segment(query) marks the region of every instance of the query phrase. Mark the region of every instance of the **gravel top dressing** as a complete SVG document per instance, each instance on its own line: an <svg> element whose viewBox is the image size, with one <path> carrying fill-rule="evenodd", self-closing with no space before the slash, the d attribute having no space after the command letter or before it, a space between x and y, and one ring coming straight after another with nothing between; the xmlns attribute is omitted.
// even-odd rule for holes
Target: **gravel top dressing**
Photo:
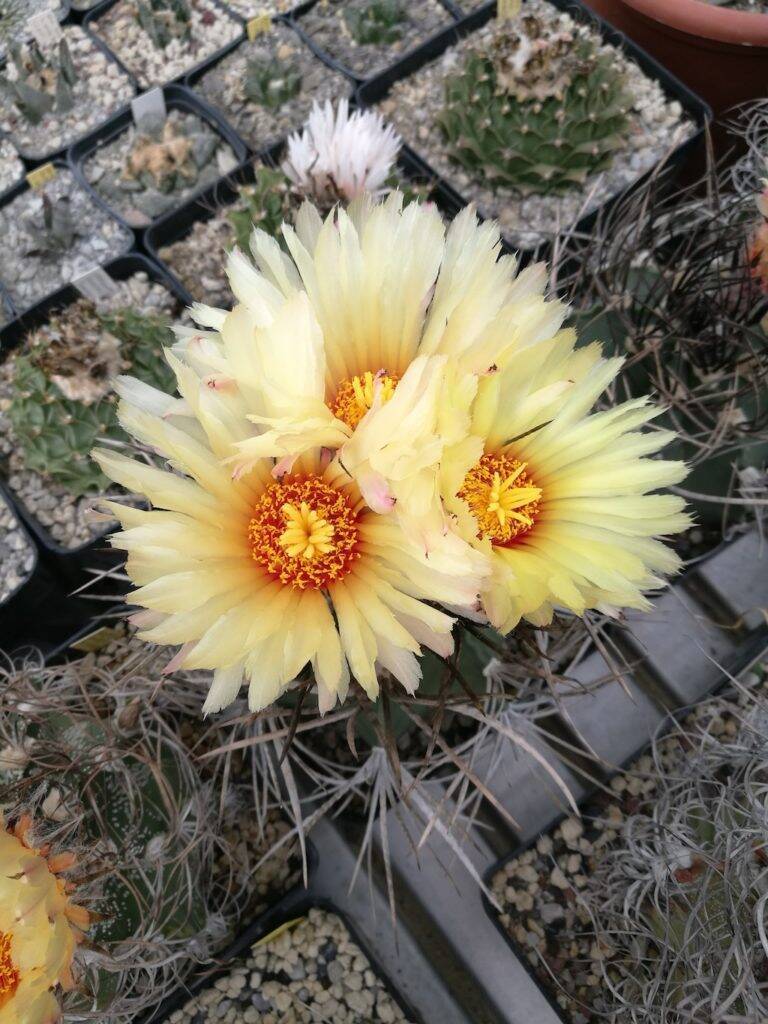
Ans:
<svg viewBox="0 0 768 1024"><path fill-rule="evenodd" d="M98 149L84 164L83 169L86 179L104 201L133 228L145 227L158 217L181 204L194 193L212 184L237 166L237 159L232 149L207 122L195 114L172 108L163 123L149 123L149 118L143 119L139 127L132 124L112 142Z"/></svg>
<svg viewBox="0 0 768 1024"><path fill-rule="evenodd" d="M421 0L417 3L389 0L389 6L398 12L389 23L379 24L366 21L365 15L370 7L370 0L319 0L315 7L298 19L298 24L316 46L331 58L361 78L367 78L375 75L439 31L452 23L449 13L437 0Z"/></svg>
<svg viewBox="0 0 768 1024"><path fill-rule="evenodd" d="M169 1018L172 1024L207 1024L211 1022L230 1024L315 1024L322 1021L337 1024L406 1024L405 1016L339 918L326 910L312 909L301 922L255 945L246 961L226 977L221 978Z"/></svg>
<svg viewBox="0 0 768 1024"><path fill-rule="evenodd" d="M5 500L0 496L0 604L7 599L31 573L34 563L34 550L27 537L21 528L18 519Z"/></svg>
<svg viewBox="0 0 768 1024"><path fill-rule="evenodd" d="M6 139L0 139L0 192L5 191L18 181L25 174L25 168L11 142Z"/></svg>
<svg viewBox="0 0 768 1024"><path fill-rule="evenodd" d="M226 0L226 6L232 11L247 19L266 12L271 16L278 14L287 14L297 6L300 0Z"/></svg>
<svg viewBox="0 0 768 1024"><path fill-rule="evenodd" d="M346 78L320 62L292 30L278 23L270 32L259 36L251 43L245 43L219 62L197 81L195 88L208 102L219 109L247 143L255 150L263 150L301 127L314 103L349 95L350 86ZM269 84L283 91L279 102L269 100ZM263 82L267 86L266 95L258 95ZM284 83L290 80L292 85L286 92ZM274 69L265 82L270 66Z"/></svg>
<svg viewBox="0 0 768 1024"><path fill-rule="evenodd" d="M93 40L78 26L69 25L64 28L64 38L69 49L77 78L72 88L72 107L65 112L54 109L44 114L38 123L33 123L26 118L4 92L0 92L0 127L9 134L15 145L28 156L41 159L72 143L103 122L134 96L134 88L125 73L97 47ZM10 60L4 70L12 82L16 80L19 71ZM40 50L45 58L55 55L56 47Z"/></svg>
<svg viewBox="0 0 768 1024"><path fill-rule="evenodd" d="M457 74L467 53L474 48L491 48L497 24L493 20L431 63L395 84L380 108L410 145L467 200L475 202L483 216L497 218L507 239L514 245L529 249L570 225L630 185L693 132L693 125L685 119L680 103L667 100L660 84L646 77L640 68L615 48L600 42L599 51L610 54L625 73L626 90L633 98L625 144L616 151L609 169L589 176L583 184L562 195L521 194L506 185L489 187L481 176L472 174L449 157L438 119L444 108L446 80ZM545 21L555 20L558 31L568 31L599 42L599 36L543 0L528 0L525 11Z"/></svg>
<svg viewBox="0 0 768 1024"><path fill-rule="evenodd" d="M155 85L165 84L187 72L242 34L242 25L210 0L188 0L191 13L189 33L172 37L165 47L157 46L138 21L137 0L119 0L105 14L90 25L91 30L99 36L137 79L142 90Z"/></svg>
<svg viewBox="0 0 768 1024"><path fill-rule="evenodd" d="M39 190L28 188L0 209L0 235L4 241L0 252L0 279L20 311L24 310L81 274L127 251L133 242L130 233L98 206L67 170L59 168L55 177Z"/></svg>
<svg viewBox="0 0 768 1024"><path fill-rule="evenodd" d="M92 521L87 514L93 505L93 495L77 496L60 483L27 466L24 451L15 438L9 412L12 400L16 393L13 383L14 361L26 349L23 341L0 365L0 460L3 464L9 487L32 515L52 536L59 545L66 548L75 548L91 540L103 532L105 523ZM118 291L115 297L99 305L99 312L115 311L127 307L144 313L154 312L171 317L178 308L177 300L161 285L150 281L145 273L141 272L118 284ZM42 333L43 339L55 340L49 328L44 324L35 334Z"/></svg>
<svg viewBox="0 0 768 1024"><path fill-rule="evenodd" d="M531 848L506 864L493 879L492 888L503 909L500 921L529 960L537 977L557 1002L567 1020L575 1024L595 1024L606 1021L623 1024L624 1017L611 1015L615 1008L606 998L602 964L609 961L611 951L598 941L589 913L578 894L587 887L590 875L623 844L625 823L630 816L652 809L658 785L651 756L643 755L625 772L614 777L610 783L611 795L601 794L584 809L582 818L568 817L550 833L541 835ZM737 735L737 719L733 712L746 707L747 697L741 694L736 698L708 702L694 709L684 722L687 728L707 729L714 738L726 741ZM673 733L659 742L660 764L668 774L684 763L690 748L685 736L681 739ZM760 676L753 674L743 681L746 686L759 684Z"/></svg>

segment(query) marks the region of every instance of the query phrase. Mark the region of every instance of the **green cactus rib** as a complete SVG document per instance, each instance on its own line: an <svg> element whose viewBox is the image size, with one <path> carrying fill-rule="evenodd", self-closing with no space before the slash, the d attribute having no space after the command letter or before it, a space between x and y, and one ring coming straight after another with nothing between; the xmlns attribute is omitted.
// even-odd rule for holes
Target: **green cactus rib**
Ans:
<svg viewBox="0 0 768 1024"><path fill-rule="evenodd" d="M493 61L473 51L461 71L446 82L445 105L437 120L447 144L450 158L491 185L508 187L521 194L561 194L584 182L587 177L610 166L615 151L625 145L630 98L625 91L623 76L615 67L609 55L585 54L585 71L575 74L561 95L521 101L497 87Z"/></svg>
<svg viewBox="0 0 768 1024"><path fill-rule="evenodd" d="M105 439L125 440L125 435L118 423L115 396L111 394L91 404L66 397L39 364L46 342L38 334L38 339L13 360L13 395L9 410L9 417L16 442L22 452L26 466L61 485L76 496L103 491L110 483L90 457L91 448ZM173 376L163 357L163 347L172 343L173 336L166 321L162 317L142 315L126 309L110 314L96 314L102 329L119 340L121 356L130 368L130 372L143 381L167 391L173 389Z"/></svg>

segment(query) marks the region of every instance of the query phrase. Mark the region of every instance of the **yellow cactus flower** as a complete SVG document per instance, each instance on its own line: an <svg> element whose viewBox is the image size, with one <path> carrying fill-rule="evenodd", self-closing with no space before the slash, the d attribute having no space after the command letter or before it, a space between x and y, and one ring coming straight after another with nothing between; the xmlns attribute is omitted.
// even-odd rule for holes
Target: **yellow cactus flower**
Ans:
<svg viewBox="0 0 768 1024"><path fill-rule="evenodd" d="M369 508L382 514L394 510L415 517L425 517L438 500L437 473L445 449L461 441L468 424L467 409L480 375L491 372L505 351L551 336L560 326L567 310L559 301L544 301L545 270L541 265L517 276L515 259L499 255L500 233L495 223L479 224L473 210L465 209L447 229L435 206L412 203L404 207L401 193L393 193L382 203L367 195L322 220L314 207L306 203L293 226L282 226L288 256L271 236L256 229L251 244L254 263L237 251L230 255L228 273L237 304L232 313L196 306L192 314L210 333L191 332L181 342L182 357L218 389L239 388L257 430L237 441L232 461L240 472L264 458L275 458L286 470L301 453L322 446L337 452L340 464L353 476Z"/></svg>
<svg viewBox="0 0 768 1024"><path fill-rule="evenodd" d="M261 456L235 476L223 460L252 430L241 393L211 387L171 353L166 354L176 374L181 399L173 399L132 379L120 380L120 420L126 431L164 456L173 470L166 471L110 450L93 453L105 473L130 491L147 496L154 508L148 512L111 502L105 504L125 528L111 542L128 552L127 573L138 587L130 600L147 610L136 617L140 637L159 644L183 645L170 666L213 670L215 676L203 710L216 712L233 701L247 679L252 710L268 707L308 664L313 668L322 710L345 696L351 674L373 698L378 692L377 668L386 669L411 692L419 685L421 644L444 655L452 651L452 618L426 601L476 607L486 560L458 537L428 551L405 533L395 518L378 516L365 502L356 483L327 450L307 452L291 462L290 471Z"/></svg>
<svg viewBox="0 0 768 1024"><path fill-rule="evenodd" d="M644 591L664 585L663 577L679 570L678 556L657 539L690 526L681 497L649 492L678 482L687 474L683 462L648 459L675 436L669 432L638 429L662 412L642 397L601 412L589 412L616 375L622 360L602 360L599 344L575 349L575 333L563 330L548 341L512 354L497 375L482 380L472 410L474 442L448 452L442 468L442 493L460 534L488 556L494 570L481 598L490 622L506 633L524 617L538 626L549 623L557 606L579 615L592 608L612 613L622 608L648 609Z"/></svg>
<svg viewBox="0 0 768 1024"><path fill-rule="evenodd" d="M56 992L58 988L66 990L72 987L72 965L75 949L89 925L89 912L72 902L70 885L60 875L74 866L74 857L69 854L52 855L47 847L36 848L29 841L31 818L23 816L13 829L8 829L0 815L0 1019L5 1024L53 1024L61 1019L61 1011Z"/></svg>

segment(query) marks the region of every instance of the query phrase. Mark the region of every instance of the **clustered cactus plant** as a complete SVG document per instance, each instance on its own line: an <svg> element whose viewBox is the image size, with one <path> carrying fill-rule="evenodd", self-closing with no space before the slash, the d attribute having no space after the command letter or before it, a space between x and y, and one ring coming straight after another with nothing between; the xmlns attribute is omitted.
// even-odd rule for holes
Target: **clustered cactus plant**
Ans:
<svg viewBox="0 0 768 1024"><path fill-rule="evenodd" d="M344 18L346 25L355 41L361 45L388 45L402 40L407 11L401 0L372 0L362 7L347 7L344 11Z"/></svg>
<svg viewBox="0 0 768 1024"><path fill-rule="evenodd" d="M89 656L69 665L49 669L29 661L16 669L4 668L0 690L0 799L9 820L32 816L37 842L74 852L80 871L76 895L90 913L86 953L75 958L75 987L63 996L66 1019L97 1019L112 1024L125 1024L158 1003L196 963L209 959L226 941L239 914L247 910L233 849L220 833L230 820L210 794L211 786L179 737L175 708L160 707L150 699L155 683L147 657L121 639L114 662Z"/></svg>
<svg viewBox="0 0 768 1024"><path fill-rule="evenodd" d="M136 18L157 49L165 49L173 39L188 39L191 32L191 11L187 0L136 0Z"/></svg>
<svg viewBox="0 0 768 1024"><path fill-rule="evenodd" d="M65 486L72 494L81 495L103 488L106 481L88 455L93 446L107 438L118 439L123 436L117 421L115 397L110 391L115 374L130 368L139 379L159 387L169 387L169 370L162 356L162 347L173 339L165 319L155 315L143 315L127 309L112 313L100 313L92 302L82 298L61 314L54 314L45 326L27 337L25 347L12 361L13 396L8 413L14 434L28 467Z"/></svg>
<svg viewBox="0 0 768 1024"><path fill-rule="evenodd" d="M246 67L243 86L245 96L250 101L268 109L276 110L300 93L302 85L302 76L300 71L294 64L276 57L268 59L257 57L249 57L246 62Z"/></svg>
<svg viewBox="0 0 768 1024"><path fill-rule="evenodd" d="M764 909L768 895L768 705L760 697L731 723L731 733L717 737L710 728L686 730L679 738L687 751L682 758L665 760L658 747L654 756L657 788L653 801L624 823L622 844L601 859L585 896L595 919L603 949L604 992L612 1011L637 1024L707 1020L745 1024L768 1018L768 943L763 925Z"/></svg>
<svg viewBox="0 0 768 1024"><path fill-rule="evenodd" d="M614 152L623 145L631 101L622 75L611 57L587 38L547 26L536 15L526 15L515 20L499 23L491 52L471 48L462 68L447 81L440 125L452 159L494 186L506 186L522 194L555 194L565 192L611 164Z"/></svg>
<svg viewBox="0 0 768 1024"><path fill-rule="evenodd" d="M10 51L15 73L0 75L0 89L15 106L22 116L32 124L38 124L46 114L52 111L64 114L74 107L73 89L79 78L66 39L61 37L58 49L46 55L35 41L24 47L13 45Z"/></svg>

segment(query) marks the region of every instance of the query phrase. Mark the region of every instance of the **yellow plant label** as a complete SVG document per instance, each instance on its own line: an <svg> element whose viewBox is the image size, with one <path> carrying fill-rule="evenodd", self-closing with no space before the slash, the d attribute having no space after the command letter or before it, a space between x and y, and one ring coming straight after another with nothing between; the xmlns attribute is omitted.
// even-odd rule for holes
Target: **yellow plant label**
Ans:
<svg viewBox="0 0 768 1024"><path fill-rule="evenodd" d="M123 630L109 627L102 627L84 636L70 645L71 649L87 653L97 652L105 648L113 641L120 638L123 634Z"/></svg>
<svg viewBox="0 0 768 1024"><path fill-rule="evenodd" d="M258 35L269 32L272 27L272 22L268 13L261 13L248 21L247 26L247 33L249 41L254 41Z"/></svg>
<svg viewBox="0 0 768 1024"><path fill-rule="evenodd" d="M56 177L56 169L53 163L49 162L32 171L27 174L26 179L30 187L34 189L39 189Z"/></svg>
<svg viewBox="0 0 768 1024"><path fill-rule="evenodd" d="M300 917L288 921L279 926L261 939L255 944L258 947L266 944L279 936L286 931L294 927L306 919L304 917Z"/></svg>
<svg viewBox="0 0 768 1024"><path fill-rule="evenodd" d="M497 16L499 20L510 20L516 18L519 14L521 10L521 0L497 0Z"/></svg>

